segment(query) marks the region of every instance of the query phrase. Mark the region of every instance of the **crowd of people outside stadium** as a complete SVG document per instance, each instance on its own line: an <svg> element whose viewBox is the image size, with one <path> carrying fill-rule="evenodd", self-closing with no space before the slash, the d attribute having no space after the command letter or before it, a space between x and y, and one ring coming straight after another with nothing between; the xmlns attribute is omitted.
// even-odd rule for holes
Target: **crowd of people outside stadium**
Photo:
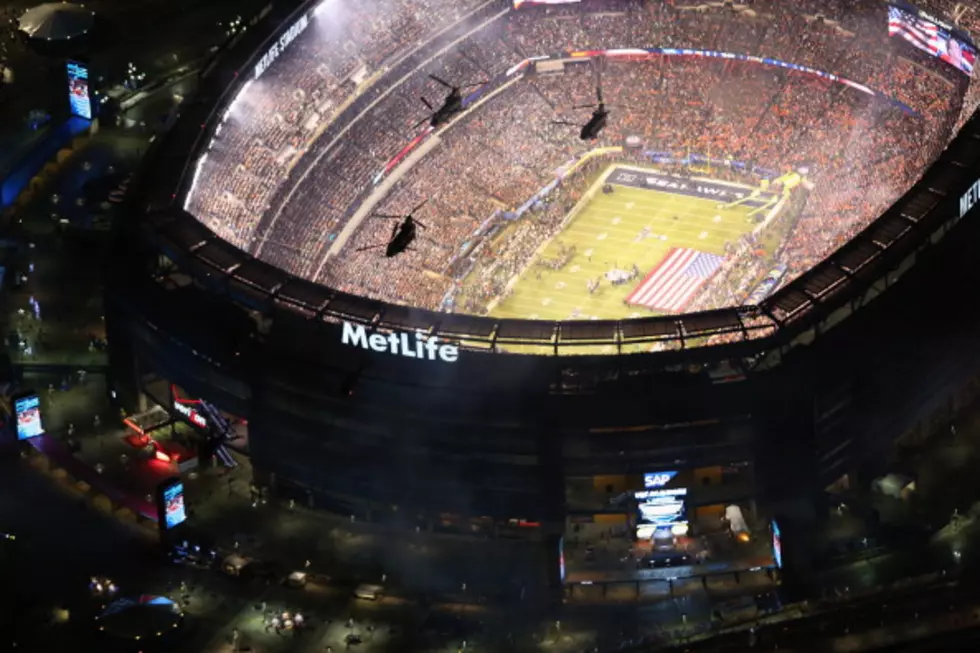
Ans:
<svg viewBox="0 0 980 653"><path fill-rule="evenodd" d="M635 136L646 150L692 153L744 161L780 173L803 168L814 190L773 257L732 266L746 273L726 276L726 286L709 289L695 307L743 298L770 264L786 264L787 280L807 270L865 227L909 187L944 146L959 115L967 76L939 61L924 59L887 34L887 10L883 4L812 1L790 3L758 0L733 9L719 6L691 10L689 2L658 3L626 0L516 11L486 22L509 3L429 1L423 11L403 0L382 0L367 4L341 0L337 15L317 15L306 32L238 100L202 169L188 209L224 239L294 273L352 293L437 310L456 285L461 251L475 252L483 277L461 305L475 313L501 291L500 274L521 271L543 241L555 235L579 174L559 187L557 198L521 219L520 244L473 247L472 237L494 214L502 219L556 177L556 169L591 148L557 120L584 121L589 112L572 108L595 101L596 67L601 67L604 96L614 106L610 124L594 147L622 145ZM479 108L439 135L439 142L397 180L376 211L402 215L425 199L429 202L418 217L425 226L412 251L394 259L358 249L387 241L390 221L363 219L337 256L325 256L388 162L425 128L416 124L428 114L418 97L437 103L446 90L428 77L430 73L459 84L493 80ZM768 57L837 74L881 93L879 97L815 76L751 62L667 56L566 66L563 73L504 77L502 73L529 57L585 48L688 47ZM419 43L438 33L445 47L418 48ZM348 20L360 22L361 29L344 32ZM456 23L468 10L478 13ZM386 74L387 83L371 84Z"/></svg>

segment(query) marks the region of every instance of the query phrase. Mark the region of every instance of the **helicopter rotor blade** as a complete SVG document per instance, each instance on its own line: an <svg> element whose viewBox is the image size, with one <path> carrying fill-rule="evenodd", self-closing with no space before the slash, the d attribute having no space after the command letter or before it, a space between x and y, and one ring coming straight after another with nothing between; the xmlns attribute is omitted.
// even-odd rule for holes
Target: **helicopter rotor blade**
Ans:
<svg viewBox="0 0 980 653"><path fill-rule="evenodd" d="M594 104L582 105L578 105L571 108L575 109L594 108L595 108L596 104L592 103Z"/></svg>
<svg viewBox="0 0 980 653"><path fill-rule="evenodd" d="M601 85L597 85L596 89L597 97L599 104L603 103L603 97L602 92Z"/></svg>
<svg viewBox="0 0 980 653"><path fill-rule="evenodd" d="M557 121L552 121L553 124L560 125L576 127L581 127L577 123L573 123L568 121L559 121L555 120Z"/></svg>
<svg viewBox="0 0 980 653"><path fill-rule="evenodd" d="M354 251L359 252L376 249L384 247L387 247L387 243L380 244L369 246L359 248Z"/></svg>
<svg viewBox="0 0 980 653"><path fill-rule="evenodd" d="M444 80L433 74L429 73L428 76L435 81L443 86L451 89L454 88L453 86Z"/></svg>
<svg viewBox="0 0 980 653"><path fill-rule="evenodd" d="M424 200L414 208L413 208L409 214L409 216L412 216L420 209L429 201L427 197L425 200Z"/></svg>
<svg viewBox="0 0 980 653"><path fill-rule="evenodd" d="M435 109L424 96L421 96L420 99L425 106L431 111L435 112Z"/></svg>
<svg viewBox="0 0 980 653"><path fill-rule="evenodd" d="M426 225L417 220L413 220L413 221L415 225L423 228L423 229L427 228Z"/></svg>
<svg viewBox="0 0 980 653"><path fill-rule="evenodd" d="M423 118L419 121L413 126L413 130L417 128L423 124L431 121L432 120L432 116L431 115Z"/></svg>
<svg viewBox="0 0 980 653"><path fill-rule="evenodd" d="M403 216L389 214L373 213L369 217L375 218L392 219L401 220L405 217Z"/></svg>

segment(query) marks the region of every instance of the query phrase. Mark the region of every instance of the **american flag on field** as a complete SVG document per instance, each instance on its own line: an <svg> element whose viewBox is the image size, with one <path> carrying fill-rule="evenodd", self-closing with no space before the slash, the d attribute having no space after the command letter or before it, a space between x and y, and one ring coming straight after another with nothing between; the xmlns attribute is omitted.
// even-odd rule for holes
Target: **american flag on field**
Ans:
<svg viewBox="0 0 980 653"><path fill-rule="evenodd" d="M685 307L702 284L717 270L724 260L723 257L687 248L672 248L664 259L631 293L626 300L627 304L642 306L652 309L674 312L679 311Z"/></svg>

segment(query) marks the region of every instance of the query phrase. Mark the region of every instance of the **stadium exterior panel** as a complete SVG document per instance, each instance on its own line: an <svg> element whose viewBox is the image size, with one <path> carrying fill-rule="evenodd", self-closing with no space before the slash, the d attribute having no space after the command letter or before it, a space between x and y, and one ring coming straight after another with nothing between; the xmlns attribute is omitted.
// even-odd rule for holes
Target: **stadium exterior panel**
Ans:
<svg viewBox="0 0 980 653"><path fill-rule="evenodd" d="M577 511L607 511L609 502L575 504L568 491L573 479L632 477L663 470L706 470L746 465L755 470L741 495L710 499L723 502L759 498L775 512L806 512L806 501L844 473L884 471L891 442L941 405L949 391L973 375L980 348L959 335L977 311L949 288L947 271L973 279L965 237L977 231L970 190L980 175L978 119L971 120L917 185L882 217L824 262L757 305L686 315L616 321L551 322L497 319L429 312L358 297L299 279L227 244L181 208L198 157L248 73L306 10L278 7L241 35L203 76L200 91L149 153L145 169L133 184L134 220L120 228L108 284L107 319L115 387L126 405L135 406L151 385L163 380L248 421L250 455L259 480L325 508L376 519L435 519L444 514L541 524L552 533L560 532L567 516ZM659 345L654 353L623 353L636 344ZM697 346L717 335L727 344ZM506 353L514 344L531 353ZM954 227L963 238L944 238Z"/></svg>

